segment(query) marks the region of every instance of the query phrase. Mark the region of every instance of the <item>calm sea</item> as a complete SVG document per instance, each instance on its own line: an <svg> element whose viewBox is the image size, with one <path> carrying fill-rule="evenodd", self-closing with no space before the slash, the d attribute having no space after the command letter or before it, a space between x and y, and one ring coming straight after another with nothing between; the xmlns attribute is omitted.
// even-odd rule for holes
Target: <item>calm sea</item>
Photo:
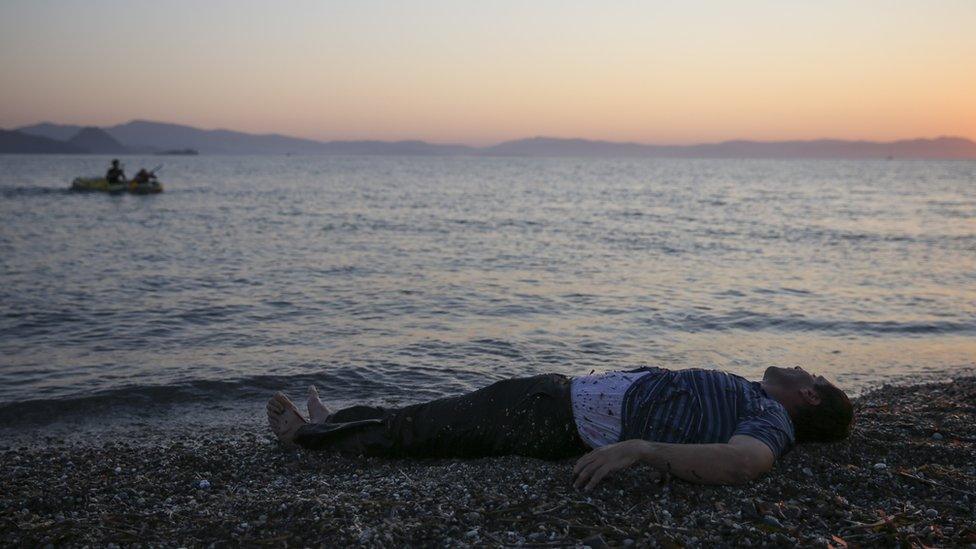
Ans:
<svg viewBox="0 0 976 549"><path fill-rule="evenodd" d="M505 377L553 371L569 374L651 365L720 368L755 377L768 365L803 365L856 392L872 384L943 378L976 365L976 162L965 162L329 157L250 157L124 158L129 171L161 162L166 193L154 197L67 193L71 178L105 171L107 157L1 156L0 161L0 422L53 420L99 413L152 415L193 403L259 416L263 399L277 388L300 394L309 383L316 383L325 398L339 404L362 400L405 403L472 389Z"/></svg>

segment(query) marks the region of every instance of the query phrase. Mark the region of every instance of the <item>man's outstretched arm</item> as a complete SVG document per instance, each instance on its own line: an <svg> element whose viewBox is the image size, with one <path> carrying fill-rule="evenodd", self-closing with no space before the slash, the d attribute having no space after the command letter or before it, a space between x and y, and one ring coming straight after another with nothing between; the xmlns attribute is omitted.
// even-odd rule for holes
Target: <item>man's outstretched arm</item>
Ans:
<svg viewBox="0 0 976 549"><path fill-rule="evenodd" d="M691 482L706 484L737 484L753 480L771 469L775 458L771 449L758 439L743 435L732 436L728 443L708 444L675 444L651 442L636 439L605 446L590 452L578 460L574 468L575 479L574 484L577 488L591 489L609 473L626 468L639 461L646 463L661 472L666 472Z"/></svg>

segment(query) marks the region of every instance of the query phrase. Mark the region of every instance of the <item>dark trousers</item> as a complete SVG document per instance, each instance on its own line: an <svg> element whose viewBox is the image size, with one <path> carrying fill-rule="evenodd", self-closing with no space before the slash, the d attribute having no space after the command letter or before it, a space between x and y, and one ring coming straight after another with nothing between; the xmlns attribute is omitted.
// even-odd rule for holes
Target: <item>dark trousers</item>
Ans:
<svg viewBox="0 0 976 549"><path fill-rule="evenodd" d="M589 450L578 435L572 411L569 378L554 373L526 378L506 380L464 395L441 399L397 409L357 406L336 412L324 424L308 424L299 429L294 440L297 444L308 449L391 457L457 457L468 458L511 454L548 459L558 459L581 454Z"/></svg>

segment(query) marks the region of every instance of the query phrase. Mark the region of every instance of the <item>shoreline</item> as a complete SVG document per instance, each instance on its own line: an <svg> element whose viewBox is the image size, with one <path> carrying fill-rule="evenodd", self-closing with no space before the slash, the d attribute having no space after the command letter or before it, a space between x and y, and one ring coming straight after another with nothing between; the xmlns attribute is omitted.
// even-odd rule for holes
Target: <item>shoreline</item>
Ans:
<svg viewBox="0 0 976 549"><path fill-rule="evenodd" d="M250 545L513 545L542 546L771 544L775 545L884 544L967 545L976 542L976 377L968 376L947 383L883 386L854 398L857 414L851 439L834 445L799 445L777 463L772 472L753 484L730 487L703 487L680 481L648 482L646 468L636 467L609 478L590 494L575 491L570 484L573 460L550 462L514 457L467 460L389 460L281 450L264 426L248 423L218 431L202 422L171 429L144 429L127 436L112 434L67 442L61 437L40 435L33 443L1 450L0 533L5 545L64 545L109 544L198 545L216 542Z"/></svg>
<svg viewBox="0 0 976 549"><path fill-rule="evenodd" d="M302 395L309 384L326 387L321 380L303 379L283 385L248 388L244 395L231 393L192 394L187 390L174 399L172 393L161 400L156 398L159 387L128 387L82 396L70 396L63 398L48 396L38 399L0 402L0 450L36 444L39 438L70 443L83 443L95 438L101 440L162 438L157 431L164 431L174 438L189 429L207 429L215 427L236 431L244 425L259 433L265 428L264 408L267 398L277 390L296 395ZM943 383L947 380L976 376L976 366L971 365L942 370L926 370L906 373L892 377L862 381L853 386L843 385L849 396L856 398L881 388ZM422 396L383 395L378 398L360 395L349 396L345 390L322 394L326 402L336 409L362 404L390 407L399 407L434 398L453 396L463 389L455 387L455 391ZM491 383L490 378L471 386L471 390ZM647 363L635 363L634 368Z"/></svg>

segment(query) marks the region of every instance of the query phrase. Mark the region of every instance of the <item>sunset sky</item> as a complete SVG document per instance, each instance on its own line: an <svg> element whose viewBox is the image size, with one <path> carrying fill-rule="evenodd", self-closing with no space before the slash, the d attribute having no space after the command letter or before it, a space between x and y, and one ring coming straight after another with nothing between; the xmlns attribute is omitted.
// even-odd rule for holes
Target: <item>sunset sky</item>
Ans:
<svg viewBox="0 0 976 549"><path fill-rule="evenodd" d="M0 127L7 128L43 121L107 126L137 118L317 138L420 139L478 144L538 135L665 143L687 143L730 139L857 138L883 140L956 134L976 140L976 0L874 1L573 1L469 1L293 0L281 2L232 0L1 0L0 11Z"/></svg>

